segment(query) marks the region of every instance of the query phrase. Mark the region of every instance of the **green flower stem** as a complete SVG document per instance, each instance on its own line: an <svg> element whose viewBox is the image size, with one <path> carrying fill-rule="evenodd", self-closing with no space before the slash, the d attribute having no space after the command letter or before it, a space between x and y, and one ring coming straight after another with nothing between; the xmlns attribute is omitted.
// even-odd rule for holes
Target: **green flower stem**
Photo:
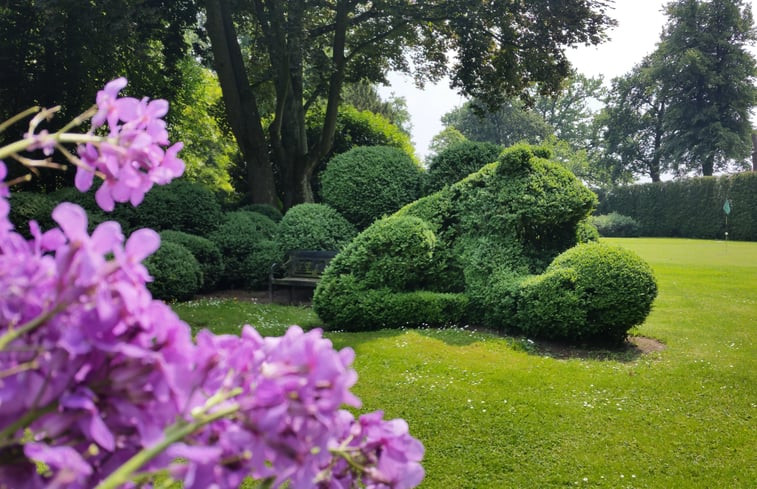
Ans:
<svg viewBox="0 0 757 489"><path fill-rule="evenodd" d="M0 447L2 447L20 441L12 438L12 437L18 430L26 428L33 422L44 415L57 409L58 403L56 400L43 407L29 411L10 425L4 428L0 433Z"/></svg>
<svg viewBox="0 0 757 489"><path fill-rule="evenodd" d="M10 343L19 337L37 328L42 325L48 320L66 307L65 304L58 304L55 308L29 321L18 328L9 330L0 337L0 351L4 350Z"/></svg>
<svg viewBox="0 0 757 489"><path fill-rule="evenodd" d="M110 138L88 134L62 133L49 136L56 141L63 143L98 143L106 141L115 141ZM12 143L0 148L0 159L6 158L12 156L17 153L24 151L33 144L38 142L38 137L28 137Z"/></svg>
<svg viewBox="0 0 757 489"><path fill-rule="evenodd" d="M27 117L40 111L42 107L36 106L29 108L25 110L5 121L0 124L0 133L4 132L6 129L15 123Z"/></svg>
<svg viewBox="0 0 757 489"><path fill-rule="evenodd" d="M213 407L239 394L242 390L238 388L224 394L218 393L211 397L202 408L193 414L193 421L187 422L182 420L167 428L163 440L148 448L144 448L127 461L100 483L94 489L114 489L129 481L130 477L141 467L159 454L172 444L193 433L207 424L230 415L238 411L239 405L235 403L217 411L208 413Z"/></svg>

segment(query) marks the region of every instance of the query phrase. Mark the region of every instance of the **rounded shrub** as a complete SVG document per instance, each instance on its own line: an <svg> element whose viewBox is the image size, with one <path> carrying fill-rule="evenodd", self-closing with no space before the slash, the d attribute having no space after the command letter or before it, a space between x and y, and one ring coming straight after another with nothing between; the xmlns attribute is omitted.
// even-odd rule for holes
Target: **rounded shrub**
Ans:
<svg viewBox="0 0 757 489"><path fill-rule="evenodd" d="M223 261L218 246L209 239L179 231L169 230L165 230L160 233L162 242L170 242L179 244L188 249L199 263L201 267L203 275L203 283L202 290L207 291L214 290L222 276L223 272Z"/></svg>
<svg viewBox="0 0 757 489"><path fill-rule="evenodd" d="M181 231L200 236L207 236L216 230L223 219L223 215L220 204L211 190L201 184L181 179L172 181L169 185L156 186L146 195L144 200L132 213L129 218L132 229L147 227L158 231L169 229Z"/></svg>
<svg viewBox="0 0 757 489"><path fill-rule="evenodd" d="M518 309L518 314L521 326L526 333L544 337L577 341L604 342L615 343L623 341L632 327L642 323L648 315L657 293L655 277L649 265L633 252L622 248L599 243L590 243L576 246L559 255L542 275L525 280L522 286Z"/></svg>
<svg viewBox="0 0 757 489"><path fill-rule="evenodd" d="M283 216L280 210L272 205L266 204L247 204L238 208L237 210L242 211L253 212L261 214L269 218L275 222L280 222Z"/></svg>
<svg viewBox="0 0 757 489"><path fill-rule="evenodd" d="M578 244L582 243L597 242L599 239L600 235L596 226L592 223L590 219L584 219L577 224L576 231L576 239Z"/></svg>
<svg viewBox="0 0 757 489"><path fill-rule="evenodd" d="M258 286L265 282L270 267L270 263L266 265L255 259L253 255L268 253L271 247L270 243L276 234L277 224L267 217L257 213L242 211L227 213L216 231L208 237L218 246L224 261L224 275L219 285L226 287L253 287Z"/></svg>
<svg viewBox="0 0 757 489"><path fill-rule="evenodd" d="M284 252L300 249L325 250L341 250L357 233L355 227L335 210L324 204L305 203L297 205L289 209L280 222L276 239Z"/></svg>
<svg viewBox="0 0 757 489"><path fill-rule="evenodd" d="M321 176L322 193L323 201L335 209L359 229L364 229L376 219L397 210L405 204L414 201L419 197L422 171L407 154L396 148L380 146L357 147L335 157L330 161Z"/></svg>
<svg viewBox="0 0 757 489"><path fill-rule="evenodd" d="M591 222L597 229L600 235L604 237L638 237L641 233L641 227L639 223L631 217L620 214L616 212L611 212L610 214L594 216L591 217Z"/></svg>
<svg viewBox="0 0 757 489"><path fill-rule="evenodd" d="M466 140L447 147L431 159L425 181L425 193L430 194L440 189L446 185L450 185L479 170L485 165L496 161L503 148L498 145L486 142L478 142Z"/></svg>
<svg viewBox="0 0 757 489"><path fill-rule="evenodd" d="M388 287L396 291L410 291L424 283L432 267L434 259L433 254L437 239L427 223L418 218L393 216L378 221L357 236L331 263L322 280L327 280L329 276L342 273L349 273L355 276L363 288L373 288Z"/></svg>
<svg viewBox="0 0 757 489"><path fill-rule="evenodd" d="M170 241L164 241L156 252L145 260L144 264L150 274L154 278L152 282L148 283L148 288L155 298L165 300L185 300L190 299L202 288L203 278L200 264L188 249L181 245Z"/></svg>
<svg viewBox="0 0 757 489"><path fill-rule="evenodd" d="M42 230L46 230L58 225L52 219L51 214L57 203L46 194L31 192L10 192L10 204L11 206L8 218L14 225L17 231L28 238L30 237L29 226L29 221L34 220L38 223Z"/></svg>

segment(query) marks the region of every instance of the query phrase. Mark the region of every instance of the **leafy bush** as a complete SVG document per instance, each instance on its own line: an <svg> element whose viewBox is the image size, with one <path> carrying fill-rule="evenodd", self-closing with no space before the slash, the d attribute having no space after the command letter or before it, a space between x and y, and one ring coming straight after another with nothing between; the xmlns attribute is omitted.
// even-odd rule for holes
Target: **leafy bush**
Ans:
<svg viewBox="0 0 757 489"><path fill-rule="evenodd" d="M445 185L450 185L462 179L469 174L477 171L487 164L496 161L503 148L498 145L486 142L475 142L466 140L447 147L431 159L426 177L425 188L425 193L431 193L440 189Z"/></svg>
<svg viewBox="0 0 757 489"><path fill-rule="evenodd" d="M593 222L593 219L584 219L578 223L576 231L577 244L584 243L595 242L599 240L600 234L596 226Z"/></svg>
<svg viewBox="0 0 757 489"><path fill-rule="evenodd" d="M355 227L335 210L324 204L317 204L307 203L297 205L289 209L279 224L276 240L278 241L280 248L286 252L299 249L326 250L341 250L356 234Z"/></svg>
<svg viewBox="0 0 757 489"><path fill-rule="evenodd" d="M270 247L277 230L277 224L267 217L257 213L242 211L237 211L226 214L219 228L208 237L218 246L223 258L225 269L223 278L219 285L225 287L255 287L265 283L270 265L262 266L263 256L269 253ZM260 260L256 259L256 255L260 255Z"/></svg>
<svg viewBox="0 0 757 489"><path fill-rule="evenodd" d="M145 197L144 201L128 217L131 229L147 227L160 231L166 229L176 230L200 236L207 236L216 230L223 220L223 216L220 205L212 191L203 185L180 179L163 186L155 186Z"/></svg>
<svg viewBox="0 0 757 489"><path fill-rule="evenodd" d="M649 313L657 292L656 282L650 266L631 251L618 247L597 243L576 246L557 257L542 276L528 278L523 282L518 308L518 318L522 329L528 334L550 338L585 341L622 342L632 327L642 323Z"/></svg>
<svg viewBox="0 0 757 489"><path fill-rule="evenodd" d="M166 300L185 300L190 299L202 288L203 278L200 264L188 249L181 245L170 241L164 241L156 252L145 260L144 264L154 280L148 284L148 288L155 298Z"/></svg>
<svg viewBox="0 0 757 489"><path fill-rule="evenodd" d="M641 229L639 223L634 219L628 216L625 216L616 212L605 215L592 216L591 222L596 228L600 235L606 237L639 237Z"/></svg>
<svg viewBox="0 0 757 489"><path fill-rule="evenodd" d="M162 242L168 241L179 244L188 249L200 264L204 279L202 289L204 291L209 291L214 289L223 275L223 262L220 251L217 245L208 239L179 231L169 230L165 230L160 233Z"/></svg>
<svg viewBox="0 0 757 489"><path fill-rule="evenodd" d="M238 208L237 210L251 212L255 212L263 215L269 218L275 222L280 222L283 216L280 210L275 207L271 205L265 204L247 204Z"/></svg>
<svg viewBox="0 0 757 489"><path fill-rule="evenodd" d="M357 147L332 159L321 176L323 201L338 211L359 229L364 229L377 218L395 211L405 204L419 198L422 171L407 154L398 149L384 146L372 147Z"/></svg>
<svg viewBox="0 0 757 489"><path fill-rule="evenodd" d="M28 238L31 237L29 230L29 221L36 220L42 229L45 230L58 225L51 219L51 212L58 203L45 194L30 192L10 192L10 207L9 219L14 225L18 232Z"/></svg>
<svg viewBox="0 0 757 489"><path fill-rule="evenodd" d="M342 273L348 273L357 278L362 288L371 288L388 287L397 291L410 291L424 283L427 276L427 271L433 262L433 254L436 243L436 237L427 224L418 218L396 216L379 220L371 227L357 236L331 263L323 277L322 282Z"/></svg>

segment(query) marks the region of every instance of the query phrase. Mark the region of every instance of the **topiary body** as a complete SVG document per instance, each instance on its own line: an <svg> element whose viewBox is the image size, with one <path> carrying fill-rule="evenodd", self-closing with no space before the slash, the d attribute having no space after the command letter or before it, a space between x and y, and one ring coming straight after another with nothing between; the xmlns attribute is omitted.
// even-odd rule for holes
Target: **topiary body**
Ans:
<svg viewBox="0 0 757 489"><path fill-rule="evenodd" d="M542 336L579 341L615 341L646 316L655 293L645 281L643 298L628 293L621 302L617 300L622 281L611 282L618 290L591 286L592 267L575 265L567 258L554 259L580 242L596 238L585 223L596 204L596 196L562 166L549 160L550 151L517 144L503 153L498 160L456 183L406 206L392 216L376 222L360 234L332 261L314 294L314 309L332 327L357 329L367 327L422 325L414 312L425 309L422 304L448 294L451 312L464 302L466 306L462 313L448 317L498 329L534 332ZM565 256L587 257L577 261L596 265L599 276L622 277L635 273L641 262L626 258L615 261L607 258L617 255L589 244L579 246ZM400 311L389 321L381 304L394 304L407 294L414 294L412 310ZM605 303L611 304L625 320L606 320ZM535 324L553 324L559 327L538 329ZM444 324L444 318L433 317L431 322ZM427 297L419 292L435 294Z"/></svg>
<svg viewBox="0 0 757 489"><path fill-rule="evenodd" d="M335 209L359 229L363 229L382 216L393 213L402 206L417 199L420 195L422 171L407 154L396 148L380 146L357 147L335 157L330 161L321 176L323 202Z"/></svg>
<svg viewBox="0 0 757 489"><path fill-rule="evenodd" d="M487 164L495 162L503 150L502 146L486 142L478 142L466 140L447 147L431 159L425 181L425 193L433 193L446 185L450 185L477 171Z"/></svg>
<svg viewBox="0 0 757 489"><path fill-rule="evenodd" d="M286 252L294 250L341 250L357 233L355 227L335 210L328 205L322 204L305 203L297 205L289 209L279 224L276 239L281 249Z"/></svg>

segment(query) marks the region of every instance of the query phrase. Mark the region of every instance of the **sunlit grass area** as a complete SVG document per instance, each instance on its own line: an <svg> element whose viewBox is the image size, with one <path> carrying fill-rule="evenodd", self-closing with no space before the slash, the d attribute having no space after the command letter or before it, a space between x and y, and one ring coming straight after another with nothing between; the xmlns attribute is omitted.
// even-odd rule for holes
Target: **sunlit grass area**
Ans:
<svg viewBox="0 0 757 489"><path fill-rule="evenodd" d="M661 289L650 318L634 333L662 341L665 350L647 353L625 351L560 359L526 338L504 338L465 326L441 330L385 330L367 333L328 333L338 348L349 346L357 351L355 366L360 376L355 392L363 401L363 410L383 409L388 417L403 417L426 447L424 488L542 488L573 487L622 488L757 488L757 285L757 243L662 239L614 239L606 241L635 250L653 266ZM258 304L251 301L206 299L177 305L177 312L195 327L210 327L217 332L238 332L241 324L252 323L264 334L281 334L289 323L314 328L320 321L308 308Z"/></svg>

